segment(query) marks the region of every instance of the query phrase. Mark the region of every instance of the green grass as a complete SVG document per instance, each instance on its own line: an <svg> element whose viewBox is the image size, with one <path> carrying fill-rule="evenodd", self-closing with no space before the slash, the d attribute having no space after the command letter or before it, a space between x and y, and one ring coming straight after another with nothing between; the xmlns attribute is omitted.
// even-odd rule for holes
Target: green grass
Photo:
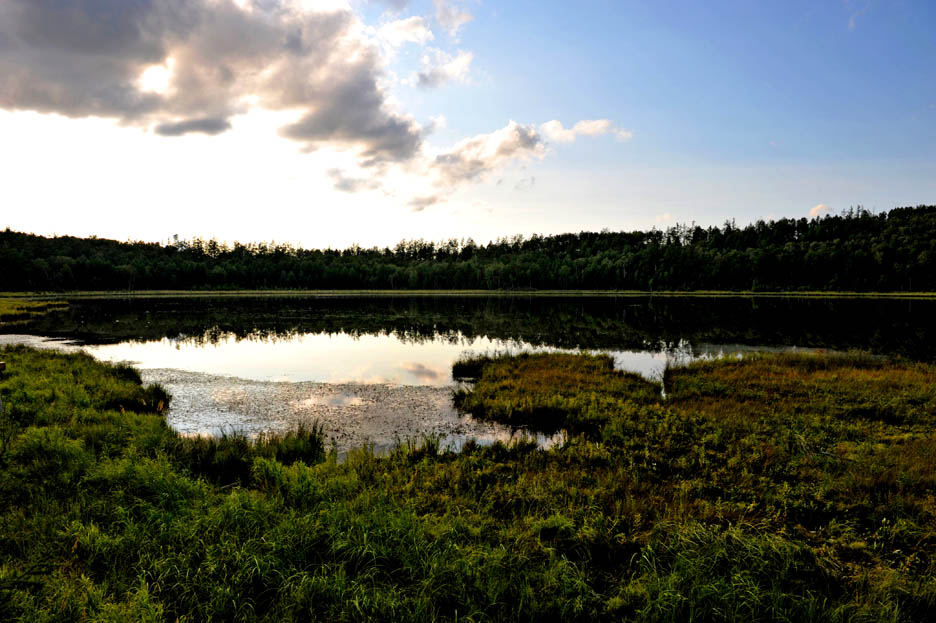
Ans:
<svg viewBox="0 0 936 623"><path fill-rule="evenodd" d="M41 315L57 308L67 307L67 302L55 299L41 298L37 300L18 298L13 298L0 296L0 322L4 322L27 319L32 316Z"/></svg>
<svg viewBox="0 0 936 623"><path fill-rule="evenodd" d="M384 457L362 447L340 462L322 447L322 433L313 427L282 438L181 438L168 428L159 412L166 405L163 389L142 387L132 370L97 362L89 357L11 348L0 350L10 368L0 381L4 435L0 459L0 620L319 620L824 621L924 621L936 616L936 430L936 366L862 356L767 356L699 363L665 372L666 399L639 379L613 372L604 358L561 355L498 357L463 367L474 376L488 416L512 418L511 402L535 420L542 405L569 404L566 426L591 413L582 431L562 447L544 452L530 442L482 447L471 442L459 453L441 450L436 440L402 445ZM505 383L485 394L484 384L500 377Z"/></svg>
<svg viewBox="0 0 936 623"><path fill-rule="evenodd" d="M650 291L646 290L452 290L448 289L430 290L297 290L279 289L275 290L150 290L82 291L25 295L21 293L0 293L0 302L5 297L41 297L47 299L146 298L206 298L227 297L231 298L264 296L277 297L490 297L626 297L719 298L827 298L864 299L936 299L936 292L903 292L793 291L778 291L772 292L756 291L692 290L683 291L673 290Z"/></svg>
<svg viewBox="0 0 936 623"><path fill-rule="evenodd" d="M514 426L525 426L535 430L551 432L564 428L572 433L597 432L614 413L656 401L660 393L658 386L635 374L615 370L612 357L604 355L542 354L523 353L515 356L479 356L459 360L453 366L453 378L476 381L470 389L459 389L455 394L455 405L476 417L490 419Z"/></svg>

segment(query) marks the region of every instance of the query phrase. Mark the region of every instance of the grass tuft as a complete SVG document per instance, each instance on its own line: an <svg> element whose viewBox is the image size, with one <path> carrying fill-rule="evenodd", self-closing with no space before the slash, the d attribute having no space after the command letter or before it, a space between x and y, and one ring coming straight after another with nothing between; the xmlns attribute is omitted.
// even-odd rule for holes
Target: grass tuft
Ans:
<svg viewBox="0 0 936 623"><path fill-rule="evenodd" d="M576 433L596 433L616 408L629 404L644 404L657 400L659 387L636 374L615 370L613 359L607 355L581 355L575 354L523 353L518 355L500 355L463 358L453 365L453 376L458 379L473 379L475 384L469 389L462 388L455 391L455 403L457 407L475 416L517 426L525 426L536 430L551 432L564 428Z"/></svg>
<svg viewBox="0 0 936 623"><path fill-rule="evenodd" d="M54 310L63 308L68 306L67 302L61 300L49 299L28 300L20 298L11 298L0 295L0 322L7 322L24 320L30 317L42 315Z"/></svg>

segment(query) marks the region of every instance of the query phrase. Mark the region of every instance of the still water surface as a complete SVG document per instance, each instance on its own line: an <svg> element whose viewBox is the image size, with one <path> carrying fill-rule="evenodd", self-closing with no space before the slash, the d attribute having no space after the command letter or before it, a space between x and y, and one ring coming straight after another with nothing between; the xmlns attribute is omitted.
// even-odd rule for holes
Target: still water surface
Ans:
<svg viewBox="0 0 936 623"><path fill-rule="evenodd" d="M213 342L203 343L167 338L151 341L86 346L87 350L102 360L131 362L140 369L171 368L264 381L316 381L330 383L379 383L383 384L447 386L452 384L451 369L455 360L467 353L478 353L569 350L537 345L523 341L457 336L408 343L395 335L370 335L354 336L343 334L294 334L279 339L261 338L239 338L232 334L225 334ZM592 349L614 355L618 368L638 372L650 378L659 377L666 362L686 360L688 350L664 352Z"/></svg>
<svg viewBox="0 0 936 623"><path fill-rule="evenodd" d="M383 382L434 384L448 382L450 362L464 351L543 348L586 349L628 354L641 372L651 370L668 356L693 357L723 350L793 348L858 349L919 359L936 359L936 300L658 297L534 297L439 296L325 297L268 296L225 298L218 297L99 299L73 299L68 309L4 331L73 339L88 345L103 357L136 361L143 367L176 367L259 379Z"/></svg>
<svg viewBox="0 0 936 623"><path fill-rule="evenodd" d="M492 440L512 433L456 415L450 404L451 364L464 353L534 350L583 350L612 353L619 368L657 379L667 363L682 363L695 358L752 350L857 349L930 361L936 357L936 301L870 299L470 296L320 297L227 297L98 299L73 299L69 308L16 327L0 330L76 340L99 359L134 362L147 380L165 383L175 397L168 419L180 432L215 433L226 428L252 433L288 428L305 417L332 425L332 439L347 447L370 440L379 446L389 446L393 436L432 432L459 443L470 437Z"/></svg>

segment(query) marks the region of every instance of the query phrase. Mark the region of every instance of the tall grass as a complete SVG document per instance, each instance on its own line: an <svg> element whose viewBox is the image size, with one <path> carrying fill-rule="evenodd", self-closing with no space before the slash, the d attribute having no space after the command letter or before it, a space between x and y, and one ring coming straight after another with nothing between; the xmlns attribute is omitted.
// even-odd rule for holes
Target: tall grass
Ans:
<svg viewBox="0 0 936 623"><path fill-rule="evenodd" d="M41 315L55 309L59 309L68 306L67 302L59 300L51 299L28 300L20 298L12 298L0 296L0 322L26 319L31 316Z"/></svg>
<svg viewBox="0 0 936 623"><path fill-rule="evenodd" d="M573 432L596 432L616 410L633 405L654 402L659 396L659 388L636 374L615 370L613 358L608 355L597 355L550 353L523 353L514 355L464 357L453 364L453 377L458 380L473 380L471 389L461 388L455 392L455 405L475 416L543 431L554 431L564 427Z"/></svg>
<svg viewBox="0 0 936 623"><path fill-rule="evenodd" d="M440 447L437 440L405 444L383 457L361 447L341 461L323 449L321 431L306 428L283 438L181 438L167 427L153 400L159 389L144 389L130 372L89 358L13 348L0 351L11 367L0 381L4 423L13 430L0 463L0 620L302 620L924 621L936 615L936 570L931 553L936 535L935 366L851 357L764 357L696 364L667 371L667 401L637 381L607 372L606 362L585 357L506 358L481 365L479 379L493 366L531 377L511 380L491 393L492 404L549 404L551 391L574 405L593 405L593 424L559 448L543 451L530 442L488 446L469 443L458 453Z"/></svg>

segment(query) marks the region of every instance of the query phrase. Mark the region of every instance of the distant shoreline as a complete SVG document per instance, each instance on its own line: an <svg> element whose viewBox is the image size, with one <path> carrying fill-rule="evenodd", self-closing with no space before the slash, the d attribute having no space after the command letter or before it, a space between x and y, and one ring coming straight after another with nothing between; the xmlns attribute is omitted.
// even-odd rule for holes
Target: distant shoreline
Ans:
<svg viewBox="0 0 936 623"><path fill-rule="evenodd" d="M14 298L28 300L45 299L146 298L162 298L191 297L195 298L254 297L260 296L281 297L435 297L598 297L641 298L660 297L683 298L788 298L819 299L823 298L850 299L925 299L936 300L936 292L880 292L816 291L688 291L590 290L454 290L450 289L430 290L277 290L263 289L259 290L126 290L56 292L1 292L0 298Z"/></svg>

